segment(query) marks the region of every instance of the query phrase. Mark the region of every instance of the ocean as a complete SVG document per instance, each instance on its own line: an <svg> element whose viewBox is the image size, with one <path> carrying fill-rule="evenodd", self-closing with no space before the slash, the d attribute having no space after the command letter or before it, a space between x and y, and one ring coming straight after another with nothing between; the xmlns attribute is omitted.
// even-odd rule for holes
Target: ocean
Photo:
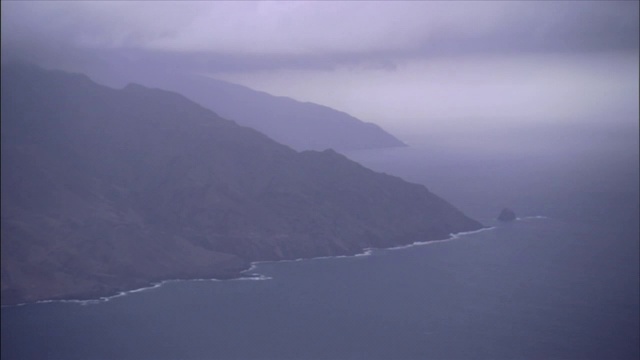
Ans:
<svg viewBox="0 0 640 360"><path fill-rule="evenodd" d="M508 146L494 146L451 137L445 142L430 138L416 138L410 147L348 152L346 156L370 168L422 184L488 227L482 231L457 235L447 240L393 249L376 249L359 256L256 264L249 272L261 275L254 280L178 281L98 302L50 302L2 308L2 359L497 359L640 359L640 310L638 170L637 135L626 136L624 141L597 142L602 137L588 134L579 139L570 138L530 144L511 139ZM499 223L495 219L502 207L512 208L520 218L513 223Z"/></svg>

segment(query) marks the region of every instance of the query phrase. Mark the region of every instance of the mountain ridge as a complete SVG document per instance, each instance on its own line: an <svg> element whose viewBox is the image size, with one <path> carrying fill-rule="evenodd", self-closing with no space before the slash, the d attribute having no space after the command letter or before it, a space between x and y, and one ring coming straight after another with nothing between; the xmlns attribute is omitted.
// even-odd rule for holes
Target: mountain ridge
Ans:
<svg viewBox="0 0 640 360"><path fill-rule="evenodd" d="M405 146L407 145L374 123L363 121L345 112L323 105L311 102L303 102L287 96L277 96L239 84L213 78L205 75L143 69L128 69L124 67L119 70L95 71L90 74L91 78L102 84L120 89L129 83L138 83L145 86L177 92L215 112L222 117L256 129L277 141L298 150L323 150L327 148L333 148L339 151Z"/></svg>
<svg viewBox="0 0 640 360"><path fill-rule="evenodd" d="M451 233L478 229L483 227L420 185L408 183L400 178L374 172L332 150L297 152L253 129L243 127L176 93L136 86L118 90L96 84L87 77L18 66L2 66L2 263L2 305L47 299L92 298L148 285L153 282L169 279L237 277L253 261L276 260L356 254L369 247L390 247L420 241L443 239Z"/></svg>

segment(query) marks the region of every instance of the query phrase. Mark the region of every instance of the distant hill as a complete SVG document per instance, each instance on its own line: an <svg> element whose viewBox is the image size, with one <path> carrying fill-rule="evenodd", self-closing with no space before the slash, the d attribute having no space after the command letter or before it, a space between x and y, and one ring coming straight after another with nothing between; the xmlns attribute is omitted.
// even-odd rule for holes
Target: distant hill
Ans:
<svg viewBox="0 0 640 360"><path fill-rule="evenodd" d="M180 95L131 84L121 91L98 85L85 76L21 65L2 66L1 252L2 304L11 304L42 299L94 297L136 287L164 279L238 276L250 261L287 259L357 253L368 247L386 247L413 242L446 238L451 233L477 229L482 226L421 186L408 183L399 178L374 172L331 150L297 152L268 138L259 132L224 119Z"/></svg>
<svg viewBox="0 0 640 360"><path fill-rule="evenodd" d="M301 102L290 98L275 96L243 86L198 75L143 69L128 70L124 68L106 73L97 73L91 76L99 82L120 88L128 83L138 83L143 85L177 92L217 113L221 117L235 121L239 124L256 129L277 141L298 150L323 150L331 148L338 151L377 148L407 146L375 124L364 122L346 113L324 106L307 102Z"/></svg>

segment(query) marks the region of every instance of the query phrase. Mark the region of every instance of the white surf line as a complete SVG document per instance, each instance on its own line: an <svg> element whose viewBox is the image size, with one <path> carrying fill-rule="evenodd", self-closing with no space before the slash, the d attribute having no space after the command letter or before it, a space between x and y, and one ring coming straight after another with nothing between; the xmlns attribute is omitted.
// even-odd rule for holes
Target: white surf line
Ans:
<svg viewBox="0 0 640 360"><path fill-rule="evenodd" d="M159 286L166 282L173 281L233 281L256 280L270 280L274 278L258 273L249 273L255 270L260 264L275 263L288 263L313 260L319 260L345 258L364 257L372 255L374 250L394 250L407 248L415 246L419 246L428 245L434 243L446 242L458 239L463 236L475 234L495 229L497 227L486 227L477 230L455 233L450 234L448 238L440 240L435 240L416 242L410 244L387 248L364 248L363 252L351 255L322 256L309 258L302 258L278 260L267 260L251 262L249 268L239 273L242 274L249 275L249 277L241 277L221 280L219 279L183 280L170 280L160 283Z"/></svg>
<svg viewBox="0 0 640 360"><path fill-rule="evenodd" d="M125 296L131 294L150 290L158 288L168 283L175 282L193 282L216 281L225 281L248 280L256 281L265 280L270 280L270 277L260 274L249 274L256 276L246 277L242 277L226 279L207 278L187 279L171 279L160 281L144 287L119 292L113 295L100 297L93 299L87 299L83 300L79 299L60 299L40 300L33 302L21 303L13 305L2 305L2 308L17 307L27 305L53 303L74 303L82 305L90 305L104 303L116 298Z"/></svg>
<svg viewBox="0 0 640 360"><path fill-rule="evenodd" d="M134 293L146 291L159 288L166 284L176 282L209 282L228 281L249 280L253 281L268 280L272 278L259 274L249 274L256 276L245 277L241 277L226 279L207 278L185 279L169 279L154 283L150 286L120 292L114 295L90 300L60 300L63 302L74 302L81 303L81 305L94 304L108 301L115 298L128 295ZM48 300L52 302L57 300ZM241 274L245 271L241 272Z"/></svg>
<svg viewBox="0 0 640 360"><path fill-rule="evenodd" d="M517 221L526 220L530 220L547 219L551 219L550 217L539 215L534 215L536 216L532 216L518 217L516 219Z"/></svg>
<svg viewBox="0 0 640 360"><path fill-rule="evenodd" d="M355 257L364 257L372 255L374 250L395 250L404 249L416 246L422 246L431 244L451 241L467 235L471 235L495 229L497 227L487 227L476 230L449 234L448 238L439 240L421 241L389 248L365 248L362 253L350 255L325 256L309 258L302 258L282 260L272 260L251 262L249 268L240 272L240 274L250 275L249 276L226 279L205 278L195 279L171 279L153 283L149 286L134 289L120 292L110 296L105 296L94 299L81 300L79 299L42 300L29 303L23 303L12 305L3 305L2 308L23 306L31 304L60 303L76 303L82 305L90 305L103 303L115 298L125 296L134 293L141 292L161 287L165 284L172 282L197 281L243 281L250 280L254 281L271 280L271 277L257 273L247 273L256 269L257 265L267 263L296 262L306 260L312 260L331 259ZM537 218L548 218L538 216Z"/></svg>
<svg viewBox="0 0 640 360"><path fill-rule="evenodd" d="M396 247L375 249L378 250L396 250L408 248L416 246L422 246L439 243L453 241L465 236L479 233L496 229L497 227L493 226L471 231L455 233L450 234L448 238L439 240L434 240L414 242L415 243L400 246Z"/></svg>
<svg viewBox="0 0 640 360"><path fill-rule="evenodd" d="M358 254L352 255L355 257L362 257L372 255L373 251L373 249L371 248L366 248L365 247L364 252Z"/></svg>

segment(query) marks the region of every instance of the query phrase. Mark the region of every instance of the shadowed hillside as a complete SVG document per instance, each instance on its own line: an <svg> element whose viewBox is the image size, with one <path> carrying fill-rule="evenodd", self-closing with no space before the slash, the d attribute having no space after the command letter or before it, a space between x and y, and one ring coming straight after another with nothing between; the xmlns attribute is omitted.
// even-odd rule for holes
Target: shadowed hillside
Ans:
<svg viewBox="0 0 640 360"><path fill-rule="evenodd" d="M94 297L168 278L234 277L253 260L272 260L359 253L365 247L383 247L448 237L450 233L477 229L481 226L423 187L368 169L331 150L297 152L252 129L237 125L177 94L131 84L120 91L95 84L86 76L11 64L2 68L2 304L8 304L42 299Z"/></svg>

